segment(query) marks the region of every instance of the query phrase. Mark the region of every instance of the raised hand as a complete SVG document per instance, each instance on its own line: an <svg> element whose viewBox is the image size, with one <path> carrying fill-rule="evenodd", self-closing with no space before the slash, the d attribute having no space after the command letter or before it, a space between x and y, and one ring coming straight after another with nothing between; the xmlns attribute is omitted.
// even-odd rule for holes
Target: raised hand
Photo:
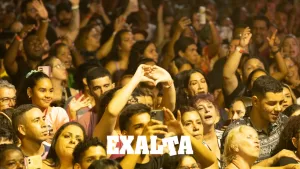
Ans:
<svg viewBox="0 0 300 169"><path fill-rule="evenodd" d="M187 26L191 24L192 23L190 19L187 17L182 17L179 21L177 25L177 28L176 29L181 32L187 28Z"/></svg>
<svg viewBox="0 0 300 169"><path fill-rule="evenodd" d="M76 112L82 108L87 107L91 108L91 106L92 106L89 98L83 99L84 95L83 95L77 99L75 97L71 100L69 105L70 117L72 119L76 119Z"/></svg>
<svg viewBox="0 0 300 169"><path fill-rule="evenodd" d="M89 4L90 13L93 14L97 12L98 8L98 4L94 2L93 2Z"/></svg>
<svg viewBox="0 0 300 169"><path fill-rule="evenodd" d="M160 4L157 10L157 18L158 22L163 22L163 13L164 5L162 4Z"/></svg>
<svg viewBox="0 0 300 169"><path fill-rule="evenodd" d="M185 130L181 122L181 114L179 110L177 113L177 119L175 118L173 114L169 109L165 108L163 108L164 112L164 121L168 128L168 133L172 133L178 136L180 136L184 134L185 132Z"/></svg>
<svg viewBox="0 0 300 169"><path fill-rule="evenodd" d="M242 47L246 47L249 43L252 36L251 32L249 31L251 31L249 27L247 27L247 29L246 27L241 35L240 42L240 46Z"/></svg>
<svg viewBox="0 0 300 169"><path fill-rule="evenodd" d="M148 144L150 141L150 136L157 135L155 136L159 135L163 135L161 134L166 135L167 133L168 128L167 126L162 124L162 122L154 119L151 119L151 120L144 129L142 133L143 136L146 136Z"/></svg>
<svg viewBox="0 0 300 169"><path fill-rule="evenodd" d="M138 79L139 82L150 82L154 84L155 84L155 82L151 77L150 79L150 74L152 70L152 66L141 64L136 71L133 77L134 79Z"/></svg>
<svg viewBox="0 0 300 169"><path fill-rule="evenodd" d="M151 73L149 74L151 78L155 80L155 85L157 85L159 83L164 82L168 82L172 81L172 78L170 74L164 69L158 66L153 66L151 70Z"/></svg>
<svg viewBox="0 0 300 169"><path fill-rule="evenodd" d="M43 0L34 0L32 4L35 9L37 10L38 14L39 15L41 19L48 19L48 13L42 1Z"/></svg>
<svg viewBox="0 0 300 169"><path fill-rule="evenodd" d="M114 26L114 31L118 32L119 31L124 28L126 21L126 19L122 16L118 17L115 21Z"/></svg>
<svg viewBox="0 0 300 169"><path fill-rule="evenodd" d="M24 26L20 33L19 34L20 38L22 38L22 39L26 37L28 33L32 31L34 28L35 30L35 25L33 24L31 25L24 25Z"/></svg>
<svg viewBox="0 0 300 169"><path fill-rule="evenodd" d="M273 33L272 31L272 35L271 38L267 37L267 40L270 47L272 51L273 52L274 52L278 51L280 47L279 48L280 42L280 41L278 37L276 36L277 32L277 28Z"/></svg>

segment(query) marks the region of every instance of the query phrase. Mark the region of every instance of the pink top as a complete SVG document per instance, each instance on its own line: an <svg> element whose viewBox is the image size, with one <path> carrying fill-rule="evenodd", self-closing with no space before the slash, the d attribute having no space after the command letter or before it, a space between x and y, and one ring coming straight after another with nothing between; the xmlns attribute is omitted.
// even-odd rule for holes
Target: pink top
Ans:
<svg viewBox="0 0 300 169"><path fill-rule="evenodd" d="M46 110L48 111L44 114L46 114L46 119L45 117L46 124L50 133L51 133L52 137L59 128L64 124L68 122L69 122L69 118L66 112L63 108L59 107L50 107Z"/></svg>

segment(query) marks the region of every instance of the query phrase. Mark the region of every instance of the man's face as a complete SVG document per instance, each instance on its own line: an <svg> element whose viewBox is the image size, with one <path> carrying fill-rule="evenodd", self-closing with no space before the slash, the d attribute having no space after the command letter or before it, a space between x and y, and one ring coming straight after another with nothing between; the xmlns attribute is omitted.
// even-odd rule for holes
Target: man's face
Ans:
<svg viewBox="0 0 300 169"><path fill-rule="evenodd" d="M139 136L143 134L142 133L144 129L150 121L150 114L146 112L144 113L140 113L132 116L130 119L129 126L128 124L126 135L131 135L135 137L133 138L138 138L135 136Z"/></svg>
<svg viewBox="0 0 300 169"><path fill-rule="evenodd" d="M287 27L288 17L285 13L281 12L276 12L275 18L275 22L277 26L278 30L280 33L285 31L285 30Z"/></svg>
<svg viewBox="0 0 300 169"><path fill-rule="evenodd" d="M105 149L103 147L99 146L93 146L86 150L79 164L78 163L74 165L74 168L77 169L88 169L89 166L96 160L105 159L107 155Z"/></svg>
<svg viewBox="0 0 300 169"><path fill-rule="evenodd" d="M67 26L71 23L72 19L72 12L65 11L61 11L58 15L58 19L61 26Z"/></svg>
<svg viewBox="0 0 300 169"><path fill-rule="evenodd" d="M265 41L265 40L268 35L268 30L266 22L262 20L255 20L253 24L253 39L255 44L258 45L262 45Z"/></svg>
<svg viewBox="0 0 300 169"><path fill-rule="evenodd" d="M262 96L259 100L259 108L260 114L262 119L268 122L273 123L278 119L279 113L281 113L283 109L282 110L282 105L284 101L284 99L283 92L277 93L267 92L264 97Z"/></svg>
<svg viewBox="0 0 300 169"><path fill-rule="evenodd" d="M198 60L199 56L198 52L197 51L197 46L194 44L190 44L192 45L189 45L186 49L184 53L182 53L180 52L182 56L186 58L187 60L193 64L196 64Z"/></svg>
<svg viewBox="0 0 300 169"><path fill-rule="evenodd" d="M25 45L24 44L24 49L26 52L28 59L33 60L41 60L44 53L44 52L43 48L42 43L38 36L34 35L30 35L32 36L27 37L26 43L29 43Z"/></svg>
<svg viewBox="0 0 300 169"><path fill-rule="evenodd" d="M97 98L95 99L99 99L102 94L109 90L113 89L115 87L114 83L112 83L111 79L107 76L99 78L98 78L91 81L89 88L91 92L91 94L95 97Z"/></svg>
<svg viewBox="0 0 300 169"><path fill-rule="evenodd" d="M15 89L3 87L4 88L0 88L0 111L2 111L9 108L13 108L15 106L16 96L16 91Z"/></svg>
<svg viewBox="0 0 300 169"><path fill-rule="evenodd" d="M21 120L24 121L21 125L20 123L18 130L20 131L20 128L22 128L23 132L21 132L28 140L36 141L41 143L47 139L49 134L47 129L46 126L44 114L40 109L36 108L32 108L31 110L27 111Z"/></svg>

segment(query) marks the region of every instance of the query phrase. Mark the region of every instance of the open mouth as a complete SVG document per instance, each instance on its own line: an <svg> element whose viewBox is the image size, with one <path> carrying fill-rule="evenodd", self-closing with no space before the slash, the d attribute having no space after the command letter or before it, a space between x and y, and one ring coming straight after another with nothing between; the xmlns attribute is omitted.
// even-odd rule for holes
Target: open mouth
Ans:
<svg viewBox="0 0 300 169"><path fill-rule="evenodd" d="M204 117L206 120L211 119L213 117L210 115L208 115Z"/></svg>

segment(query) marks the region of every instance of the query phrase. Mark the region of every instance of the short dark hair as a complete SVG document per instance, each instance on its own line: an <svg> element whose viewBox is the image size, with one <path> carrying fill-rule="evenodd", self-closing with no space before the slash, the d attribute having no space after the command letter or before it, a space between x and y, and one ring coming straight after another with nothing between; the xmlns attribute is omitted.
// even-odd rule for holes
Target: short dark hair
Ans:
<svg viewBox="0 0 300 169"><path fill-rule="evenodd" d="M33 0L23 0L21 4L21 8L19 9L21 9L21 13L26 12L27 7L27 3L28 4L33 2Z"/></svg>
<svg viewBox="0 0 300 169"><path fill-rule="evenodd" d="M56 7L56 15L60 15L58 14L63 11L71 12L72 11L71 4L69 1L67 1L59 3Z"/></svg>
<svg viewBox="0 0 300 169"><path fill-rule="evenodd" d="M119 119L119 123L120 129L121 131L129 129L128 128L128 126L130 122L130 118L135 115L138 114L144 113L148 113L150 114L151 109L147 106L143 104L137 103L138 104L127 105L121 112Z"/></svg>
<svg viewBox="0 0 300 169"><path fill-rule="evenodd" d="M18 127L18 126L21 122L22 121L24 122L23 118L25 114L25 113L34 108L38 108L38 107L32 104L26 104L22 105L15 109L12 116L12 123L13 129L15 133L19 134Z"/></svg>
<svg viewBox="0 0 300 169"><path fill-rule="evenodd" d="M279 93L283 91L283 88L280 82L273 78L273 77L265 75L258 78L254 81L252 89L252 94L256 96L266 96L264 95L268 92L276 93Z"/></svg>
<svg viewBox="0 0 300 169"><path fill-rule="evenodd" d="M178 56L179 51L185 52L188 47L189 46L193 44L195 44L195 42L192 38L186 37L182 37L176 41L174 46L175 56Z"/></svg>
<svg viewBox="0 0 300 169"><path fill-rule="evenodd" d="M102 67L93 67L95 68L91 68L87 73L86 80L87 78L87 84L90 85L92 80L93 80L104 77L108 76L111 81L112 79L112 77L109 71L106 69Z"/></svg>
<svg viewBox="0 0 300 169"><path fill-rule="evenodd" d="M74 150L73 155L73 164L78 163L82 160L83 155L85 152L86 151L91 147L96 146L94 147L98 146L102 147L105 151L106 150L106 146L95 137L96 138L93 138L86 140L83 142L78 143Z"/></svg>
<svg viewBox="0 0 300 169"><path fill-rule="evenodd" d="M184 105L180 107L179 107L177 111L175 111L174 116L175 114L176 119L177 117L177 112L179 110L181 114L181 118L186 112L196 111L197 112L199 111L193 107Z"/></svg>
<svg viewBox="0 0 300 169"><path fill-rule="evenodd" d="M89 167L88 169L112 169L110 168L118 169L122 169L122 167L117 161L110 159L100 159L102 160L97 160L92 163Z"/></svg>
<svg viewBox="0 0 300 169"><path fill-rule="evenodd" d="M269 29L270 25L270 21L269 20L266 16L262 15L258 15L258 16L253 17L252 22L252 27L253 29L254 22L260 20L260 21L264 21L265 22L268 29Z"/></svg>
<svg viewBox="0 0 300 169"><path fill-rule="evenodd" d="M18 139L15 133L12 129L13 128L8 128L0 127L0 138L3 138L8 140L12 140L14 144L17 144L18 143Z"/></svg>
<svg viewBox="0 0 300 169"><path fill-rule="evenodd" d="M21 152L23 154L20 148L17 146L13 144L4 144L0 145L0 162L4 162L3 161L5 158L5 152L8 150L17 150Z"/></svg>

